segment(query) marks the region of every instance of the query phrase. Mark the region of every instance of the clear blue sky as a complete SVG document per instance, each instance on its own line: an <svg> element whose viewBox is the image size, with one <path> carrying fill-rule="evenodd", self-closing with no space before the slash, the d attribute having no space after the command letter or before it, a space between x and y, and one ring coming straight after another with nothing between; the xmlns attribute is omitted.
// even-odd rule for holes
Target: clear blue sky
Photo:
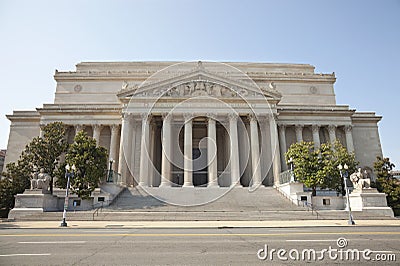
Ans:
<svg viewBox="0 0 400 266"><path fill-rule="evenodd" d="M338 104L346 104L359 111L374 111L383 118L379 125L384 155L390 157L400 169L399 113L400 39L400 1L391 0L381 1L295 1L182 1L34 1L2 0L0 7L0 148L6 148L9 134L9 123L5 116L15 110L33 109L52 102L55 90L54 70L75 70L75 64L81 61L100 61L189 60L278 62L287 63L305 63L316 65L316 72L336 73L337 79L335 86Z"/></svg>

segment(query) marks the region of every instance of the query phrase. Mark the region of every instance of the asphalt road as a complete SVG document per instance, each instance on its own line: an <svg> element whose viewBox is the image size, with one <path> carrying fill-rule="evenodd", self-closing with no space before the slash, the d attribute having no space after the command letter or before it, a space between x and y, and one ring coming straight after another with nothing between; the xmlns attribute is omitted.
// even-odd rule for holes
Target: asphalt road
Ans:
<svg viewBox="0 0 400 266"><path fill-rule="evenodd" d="M62 228L54 229L0 229L0 265L261 265L266 264L287 265L324 264L393 265L397 265L400 260L400 227L326 227L306 228L235 228L203 229L199 228L189 229L131 229L119 228L85 229ZM316 250L315 261L312 250ZM338 238L344 238L338 243ZM383 258L387 261L377 261ZM356 254L360 255L359 261ZM267 257L265 252L267 248Z"/></svg>

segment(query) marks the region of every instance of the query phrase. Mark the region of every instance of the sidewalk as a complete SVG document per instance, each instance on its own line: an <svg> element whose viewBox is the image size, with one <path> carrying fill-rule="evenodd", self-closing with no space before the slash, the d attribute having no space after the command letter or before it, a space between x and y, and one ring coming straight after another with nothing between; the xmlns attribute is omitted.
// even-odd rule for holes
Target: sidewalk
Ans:
<svg viewBox="0 0 400 266"><path fill-rule="evenodd" d="M322 227L349 226L346 220L295 220L293 221L131 221L133 222L125 221L67 221L68 225L68 228L76 228L80 229L85 228L122 228L126 229L131 228L221 228L225 227L240 228L278 228L301 227ZM0 229L22 228L41 229L49 229L60 228L61 221L4 221L0 223ZM395 219L393 220L356 220L356 226L400 226L400 219Z"/></svg>

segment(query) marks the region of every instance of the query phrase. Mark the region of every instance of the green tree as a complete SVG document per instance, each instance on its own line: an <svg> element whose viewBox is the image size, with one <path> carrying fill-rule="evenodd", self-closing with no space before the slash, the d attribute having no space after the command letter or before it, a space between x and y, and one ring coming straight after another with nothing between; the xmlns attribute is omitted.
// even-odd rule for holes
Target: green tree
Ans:
<svg viewBox="0 0 400 266"><path fill-rule="evenodd" d="M294 169L294 173L298 181L302 182L307 187L312 188L313 194L315 197L317 187L333 189L340 193L344 194L343 181L337 167L340 164L347 164L349 167L349 173L354 172L358 163L356 162L354 153L348 153L347 149L338 141L336 141L333 146L329 143L325 143L321 144L319 149L316 150L313 142L304 142L292 144L286 154L286 161L288 161L291 157L295 166Z"/></svg>
<svg viewBox="0 0 400 266"><path fill-rule="evenodd" d="M400 208L400 181L389 172L396 166L392 163L391 163L389 158L382 158L378 156L376 161L374 163L374 170L377 177L376 181L373 185L379 190L377 191L387 194L387 202L389 206L393 208L396 213Z"/></svg>
<svg viewBox="0 0 400 266"><path fill-rule="evenodd" d="M390 172L395 166L390 160L389 158L381 158L379 155L378 157L377 155L376 160L374 163L374 170L377 177L378 178L382 178L387 179L392 177L392 175L390 173Z"/></svg>
<svg viewBox="0 0 400 266"><path fill-rule="evenodd" d="M355 158L354 152L349 153L346 149L337 139L332 146L329 142L322 145L321 144L320 153L323 160L323 169L325 177L326 177L322 188L327 188L335 190L343 195L345 194L344 187L344 181L341 177L338 168L339 163L342 165L347 164L348 168L348 174L354 173L356 171L358 163Z"/></svg>
<svg viewBox="0 0 400 266"><path fill-rule="evenodd" d="M2 174L5 176L7 181L2 181L0 190L1 208L10 209L14 207L14 194L23 193L25 189L30 188L30 177L35 165L40 169L42 168L53 177L55 173L55 167L59 160L62 153L66 151L67 147L67 144L64 138L65 134L64 124L60 122L56 122L46 125L44 128L44 137L35 137L30 143L26 145L17 162L11 162L6 165L6 172ZM51 186L50 188L52 192L52 182L50 182Z"/></svg>
<svg viewBox="0 0 400 266"><path fill-rule="evenodd" d="M73 193L77 194L80 198L85 199L89 198L91 194L98 185L100 181L105 175L107 168L107 153L105 147L97 147L94 139L88 136L84 131L80 131L76 136L73 144L70 145L66 155L66 164L75 165L77 170L74 174L74 176L71 180L71 189ZM66 187L65 168L65 164L64 164L59 168L58 177L58 185L65 188Z"/></svg>
<svg viewBox="0 0 400 266"><path fill-rule="evenodd" d="M61 154L67 151L68 145L65 138L65 125L60 122L55 122L47 125L43 128L44 133L42 137L37 137L33 139L31 143L27 146L25 150L25 154L29 159L30 162L38 167L38 169L42 169L51 176L50 188L51 194L53 190L53 178L56 173L55 169L59 162Z"/></svg>
<svg viewBox="0 0 400 266"><path fill-rule="evenodd" d="M301 142L292 144L286 154L286 161L292 158L294 165L294 173L298 181L302 182L306 186L312 189L312 192L315 197L316 193L316 188L322 185L324 181L323 169L320 163L319 153L314 148L313 142Z"/></svg>

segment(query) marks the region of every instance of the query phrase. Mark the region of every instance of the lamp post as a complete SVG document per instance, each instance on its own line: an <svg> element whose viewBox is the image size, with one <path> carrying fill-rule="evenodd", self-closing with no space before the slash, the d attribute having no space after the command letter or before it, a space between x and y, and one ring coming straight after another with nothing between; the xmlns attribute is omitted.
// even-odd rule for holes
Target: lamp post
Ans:
<svg viewBox="0 0 400 266"><path fill-rule="evenodd" d="M109 166L110 164L109 169L108 178L107 182L112 182L113 180L113 174L112 165L114 162L115 161L111 158L110 157Z"/></svg>
<svg viewBox="0 0 400 266"><path fill-rule="evenodd" d="M291 156L290 159L288 161L290 168L290 176L291 176L290 180L291 184L293 182L295 182L294 169L294 164L293 159Z"/></svg>
<svg viewBox="0 0 400 266"><path fill-rule="evenodd" d="M62 222L61 223L61 227L67 227L66 217L67 213L68 204L69 200L69 196L70 178L74 178L74 173L76 170L75 164L74 166L73 164L71 168L69 164L67 164L65 168L66 169L65 176L67 179L67 183L65 199L64 205L63 218Z"/></svg>
<svg viewBox="0 0 400 266"><path fill-rule="evenodd" d="M344 182L345 190L346 194L346 198L348 210L349 216L348 224L351 225L355 225L355 223L352 216L351 211L349 196L349 190L347 186L348 168L347 164L343 164L345 165L343 167L340 163L338 166L341 178L343 178ZM342 171L344 168L344 172Z"/></svg>

